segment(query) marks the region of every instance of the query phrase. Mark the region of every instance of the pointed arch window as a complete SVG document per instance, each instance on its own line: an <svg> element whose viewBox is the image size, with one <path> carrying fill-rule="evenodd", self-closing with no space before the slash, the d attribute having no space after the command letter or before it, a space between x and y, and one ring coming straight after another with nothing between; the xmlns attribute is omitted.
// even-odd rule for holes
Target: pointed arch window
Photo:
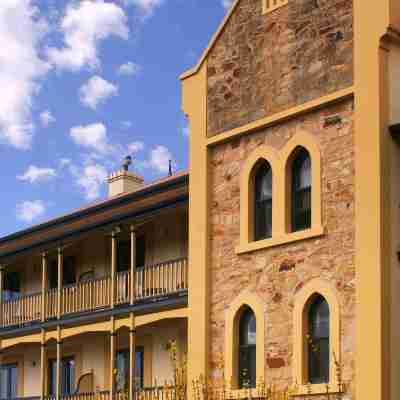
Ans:
<svg viewBox="0 0 400 400"><path fill-rule="evenodd" d="M254 184L255 195L254 197L255 201L254 208L254 238L256 241L266 239L272 237L272 203L273 199L272 192L272 170L270 164L264 160L257 168L255 173Z"/></svg>
<svg viewBox="0 0 400 400"><path fill-rule="evenodd" d="M296 150L296 154L292 166L292 230L293 232L304 230L311 228L311 192L312 188L311 179L312 181L311 172L311 159L307 150L301 147Z"/></svg>
<svg viewBox="0 0 400 400"><path fill-rule="evenodd" d="M239 324L239 378L238 380L240 388L247 387L256 387L256 320L254 312L247 306L242 313Z"/></svg>
<svg viewBox="0 0 400 400"><path fill-rule="evenodd" d="M324 297L320 295L316 295L312 300L308 312L308 321L309 329L307 337L308 353L308 381L313 384L324 383L329 383L330 349L330 312L328 303Z"/></svg>

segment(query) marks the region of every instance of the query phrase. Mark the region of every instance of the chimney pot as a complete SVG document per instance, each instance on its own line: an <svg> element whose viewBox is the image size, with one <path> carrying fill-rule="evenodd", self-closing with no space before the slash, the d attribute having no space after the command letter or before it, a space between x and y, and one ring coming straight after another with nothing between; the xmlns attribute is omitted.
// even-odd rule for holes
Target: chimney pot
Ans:
<svg viewBox="0 0 400 400"><path fill-rule="evenodd" d="M119 171L111 173L108 178L109 197L113 197L121 194L133 192L137 190L144 184L144 178L130 171L123 169L119 170Z"/></svg>

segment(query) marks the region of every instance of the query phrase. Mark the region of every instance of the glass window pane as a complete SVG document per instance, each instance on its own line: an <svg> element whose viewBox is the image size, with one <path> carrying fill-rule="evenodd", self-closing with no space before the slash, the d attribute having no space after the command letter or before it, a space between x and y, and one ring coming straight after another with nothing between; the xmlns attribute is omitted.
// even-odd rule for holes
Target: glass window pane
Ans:
<svg viewBox="0 0 400 400"><path fill-rule="evenodd" d="M9 371L10 377L10 398L16 398L17 396L17 368L16 366L12 366Z"/></svg>
<svg viewBox="0 0 400 400"><path fill-rule="evenodd" d="M308 341L309 377L309 381L312 383L325 383L329 381L329 374L330 352L329 347L330 325L330 317L329 306L324 297L317 295L310 306L309 313L309 336Z"/></svg>
<svg viewBox="0 0 400 400"><path fill-rule="evenodd" d="M308 152L304 149L299 149L292 166L292 230L297 231L307 229L311 227L311 184L312 186L311 177L311 159Z"/></svg>
<svg viewBox="0 0 400 400"><path fill-rule="evenodd" d="M272 171L269 164L267 162L263 162L258 168L255 177L255 197L254 214L255 240L261 240L272 236Z"/></svg>
<svg viewBox="0 0 400 400"><path fill-rule="evenodd" d="M0 373L0 391L1 399L5 399L8 398L8 372L6 368L1 368Z"/></svg>
<svg viewBox="0 0 400 400"><path fill-rule="evenodd" d="M241 317L239 325L239 372L238 370L239 378L239 383L240 387L249 386L254 388L256 381L256 321L254 313L250 308L245 308Z"/></svg>
<svg viewBox="0 0 400 400"><path fill-rule="evenodd" d="M144 384L144 348L140 347L136 349L136 361L135 376L135 380L136 386L138 389L143 388Z"/></svg>

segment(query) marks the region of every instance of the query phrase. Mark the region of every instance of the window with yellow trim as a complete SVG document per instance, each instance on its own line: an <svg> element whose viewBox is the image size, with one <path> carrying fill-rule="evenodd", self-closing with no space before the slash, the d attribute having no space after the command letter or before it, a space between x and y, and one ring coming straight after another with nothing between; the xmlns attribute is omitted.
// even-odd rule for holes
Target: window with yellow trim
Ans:
<svg viewBox="0 0 400 400"><path fill-rule="evenodd" d="M291 220L291 231L294 232L305 230L311 228L311 223L312 201L311 196L312 190L311 159L309 153L304 147L299 146L294 152L292 156L291 181L291 207L292 211Z"/></svg>
<svg viewBox="0 0 400 400"><path fill-rule="evenodd" d="M293 371L294 379L299 385L298 394L306 394L309 389L308 385L312 385L313 394L325 393L327 383L332 391L338 390L337 369L336 362L340 363L340 309L337 292L328 281L318 278L309 282L296 294L293 313L294 320L293 343Z"/></svg>
<svg viewBox="0 0 400 400"><path fill-rule="evenodd" d="M250 387L255 388L257 379L256 372L256 318L253 310L249 307L245 307L241 312L239 327L239 341L238 339L239 346L237 350L239 363L238 376L239 388Z"/></svg>
<svg viewBox="0 0 400 400"><path fill-rule="evenodd" d="M253 186L254 194L254 239L256 241L272 237L272 209L273 205L272 182L272 170L270 165L267 161L262 160L255 166L254 177L254 188Z"/></svg>
<svg viewBox="0 0 400 400"><path fill-rule="evenodd" d="M307 310L308 326L308 332L306 336L305 351L307 352L308 364L308 369L307 373L308 377L307 381L312 384L329 383L329 373L330 351L329 347L330 329L330 315L329 306L325 298L318 294L310 298L310 303Z"/></svg>
<svg viewBox="0 0 400 400"><path fill-rule="evenodd" d="M279 8L288 4L288 0L263 0L263 11L264 13L268 13L273 11Z"/></svg>
<svg viewBox="0 0 400 400"><path fill-rule="evenodd" d="M250 154L243 167L240 180L240 242L236 249L236 253L240 254L283 244L316 237L323 235L322 217L321 155L317 140L314 136L301 130L296 134L279 150L265 145L259 146Z"/></svg>

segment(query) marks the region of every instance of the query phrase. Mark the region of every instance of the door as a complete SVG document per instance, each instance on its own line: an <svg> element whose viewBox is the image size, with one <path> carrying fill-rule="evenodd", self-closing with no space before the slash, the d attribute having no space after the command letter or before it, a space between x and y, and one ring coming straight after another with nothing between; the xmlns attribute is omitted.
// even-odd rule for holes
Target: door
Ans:
<svg viewBox="0 0 400 400"><path fill-rule="evenodd" d="M61 366L61 395L70 395L74 394L75 390L75 362L74 357L67 357L62 359ZM57 362L52 358L49 362L49 396L56 396L56 368Z"/></svg>
<svg viewBox="0 0 400 400"><path fill-rule="evenodd" d="M129 387L129 368L130 370L129 351L127 350L122 350L117 353L116 364L117 373L116 382L116 387L117 391L128 391ZM144 351L143 347L138 346L136 347L135 362L135 386L136 390L143 388L144 374Z"/></svg>
<svg viewBox="0 0 400 400"><path fill-rule="evenodd" d="M8 301L17 299L20 297L21 293L21 284L20 273L18 272L14 272L8 271L5 273L4 282L4 288L3 295L4 301Z"/></svg>
<svg viewBox="0 0 400 400"><path fill-rule="evenodd" d="M4 365L0 367L0 399L12 399L17 397L17 364L12 364L10 365Z"/></svg>
<svg viewBox="0 0 400 400"><path fill-rule="evenodd" d="M65 286L71 285L76 283L76 272L75 261L74 257L64 257L63 264L63 280L62 284ZM50 266L49 270L48 283L50 289L56 289L58 286L58 261L53 261Z"/></svg>

